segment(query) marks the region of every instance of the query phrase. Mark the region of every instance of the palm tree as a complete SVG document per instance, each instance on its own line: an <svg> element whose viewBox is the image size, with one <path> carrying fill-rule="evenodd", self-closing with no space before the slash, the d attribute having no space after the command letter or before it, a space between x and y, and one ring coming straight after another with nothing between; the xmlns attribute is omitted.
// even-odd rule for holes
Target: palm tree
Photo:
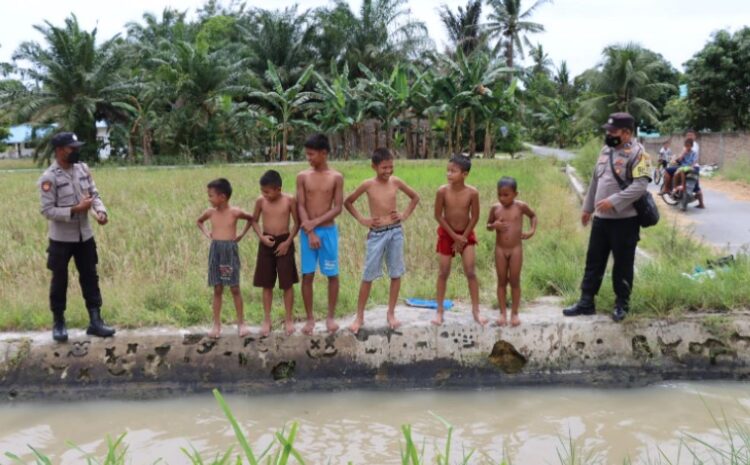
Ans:
<svg viewBox="0 0 750 465"><path fill-rule="evenodd" d="M531 74L542 74L546 76L550 75L550 69L553 65L552 60L546 52L541 44L537 44L537 46L532 48L529 54L533 63L530 70Z"/></svg>
<svg viewBox="0 0 750 465"><path fill-rule="evenodd" d="M495 53L503 52L507 66L511 69L514 65L514 59L516 55L523 57L523 44L530 45L526 34L544 32L544 25L529 20L536 9L545 3L549 3L552 0L536 0L531 7L523 11L522 0L487 0L492 9L488 19L487 32L497 38Z"/></svg>
<svg viewBox="0 0 750 465"><path fill-rule="evenodd" d="M45 45L34 42L24 42L14 54L14 59L28 62L31 66L19 68L19 73L35 83L32 87L13 88L0 92L0 109L13 112L17 120L26 121L46 125L56 123L59 129L73 131L89 143L82 148L82 158L90 161L98 159L95 122L100 119L111 125L125 121L134 108L128 103L129 85L123 79L123 68L124 56L116 45L116 37L96 46L96 29L90 32L81 30L75 15L71 15L62 27L55 26L48 22L33 27L43 35ZM51 148L46 142L36 148L35 157L44 151L46 156L50 156Z"/></svg>
<svg viewBox="0 0 750 465"><path fill-rule="evenodd" d="M281 156L282 161L287 160L288 141L291 130L296 126L311 127L311 123L303 119L294 119L297 115L318 106L317 102L322 99L318 93L304 90L308 82L313 75L313 65L308 66L302 73L298 80L290 87L285 88L274 65L269 61L265 79L273 85L270 91L255 91L248 93L249 97L264 101L270 108L271 113L275 116L281 128L282 139Z"/></svg>
<svg viewBox="0 0 750 465"><path fill-rule="evenodd" d="M447 30L450 39L453 44L455 50L460 47L465 55L469 55L483 44L486 38L480 23L482 10L482 0L469 0L465 7L459 6L457 13L453 13L448 6L444 4L440 7L439 12L440 18Z"/></svg>
<svg viewBox="0 0 750 465"><path fill-rule="evenodd" d="M630 43L623 46L610 46L605 48L603 52L604 61L596 71L587 73L591 83L590 97L581 103L582 116L593 123L603 121L609 113L620 111L629 112L639 122L652 124L658 122L659 111L650 100L659 96L662 92L674 89L673 85L655 80L652 76L663 68L663 64L657 55L635 44Z"/></svg>

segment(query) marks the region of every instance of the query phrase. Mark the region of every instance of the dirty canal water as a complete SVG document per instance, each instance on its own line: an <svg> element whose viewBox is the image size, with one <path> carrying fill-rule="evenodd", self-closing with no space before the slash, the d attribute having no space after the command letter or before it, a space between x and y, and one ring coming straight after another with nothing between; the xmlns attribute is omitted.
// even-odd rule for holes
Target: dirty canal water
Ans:
<svg viewBox="0 0 750 465"><path fill-rule="evenodd" d="M294 419L301 423L296 446L308 464L332 464L379 465L399 463L400 425L411 424L420 445L424 439L426 463L432 463L437 447L443 447L447 429L428 412L435 412L455 425L453 451L475 448L499 462L504 453L516 464L558 464L557 452L569 438L601 459L598 463L622 463L627 456L635 463L646 463L648 457L656 458L659 449L674 462L682 440L696 448L694 437L712 444L726 444L715 419L724 417L733 423L750 426L750 385L739 383L674 383L636 389L522 388L481 391L342 392L251 396L231 395L226 399L254 445L261 450L272 440L273 434ZM179 449L193 447L207 458L236 444L231 428L211 394L166 400L146 401L97 401L73 403L44 402L0 404L0 464L10 463L4 452L16 453L31 463L28 444L44 452L61 464L84 464L83 453L68 446L70 441L86 452L104 453L106 437L125 432L131 464L149 464L160 458L172 465L190 463ZM682 463L692 463L691 457L683 451Z"/></svg>

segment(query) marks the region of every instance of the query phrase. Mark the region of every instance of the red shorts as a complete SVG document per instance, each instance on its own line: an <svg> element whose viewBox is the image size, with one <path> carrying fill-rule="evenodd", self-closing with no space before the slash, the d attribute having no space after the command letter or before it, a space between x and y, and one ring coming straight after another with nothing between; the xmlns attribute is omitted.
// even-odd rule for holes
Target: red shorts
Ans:
<svg viewBox="0 0 750 465"><path fill-rule="evenodd" d="M455 252L453 249L454 241L447 231L441 226L439 226L437 231L438 235L438 240L436 250L437 253L444 255L455 256ZM467 238L467 245L476 245L477 241L476 236L473 230ZM462 235L464 231L455 231L457 235Z"/></svg>

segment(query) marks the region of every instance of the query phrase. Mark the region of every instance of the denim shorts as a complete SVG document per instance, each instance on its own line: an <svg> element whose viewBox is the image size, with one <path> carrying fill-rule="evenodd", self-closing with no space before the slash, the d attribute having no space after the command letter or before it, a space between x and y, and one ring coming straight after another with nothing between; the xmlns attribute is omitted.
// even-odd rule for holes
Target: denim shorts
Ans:
<svg viewBox="0 0 750 465"><path fill-rule="evenodd" d="M372 229L368 234L366 255L363 276L363 281L367 282L371 282L382 276L383 265L384 261L388 269L389 275L391 279L399 278L405 273L404 256L404 241L403 230L400 224L396 224L380 228Z"/></svg>

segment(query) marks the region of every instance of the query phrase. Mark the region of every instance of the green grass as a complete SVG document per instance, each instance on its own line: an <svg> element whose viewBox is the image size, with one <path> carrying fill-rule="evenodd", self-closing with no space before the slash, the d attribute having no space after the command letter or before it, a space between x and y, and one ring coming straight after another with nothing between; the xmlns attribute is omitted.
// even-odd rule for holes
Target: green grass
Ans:
<svg viewBox="0 0 750 465"><path fill-rule="evenodd" d="M590 180L595 165L602 148L602 141L598 138L593 138L582 147L575 151L575 156L570 163L577 171L580 178L586 183Z"/></svg>
<svg viewBox="0 0 750 465"><path fill-rule="evenodd" d="M30 169L39 169L35 161L29 158L22 159L0 159L0 171L5 170Z"/></svg>
<svg viewBox="0 0 750 465"><path fill-rule="evenodd" d="M100 277L106 319L122 328L165 324L183 326L209 323L211 291L206 284L208 244L195 226L195 219L207 206L205 184L215 177L226 176L236 189L231 203L250 209L259 191L257 180L268 167L248 166L211 166L200 168L155 169L141 168L122 169L102 168L94 171L97 184L110 212L110 225L96 228ZM538 234L526 244L523 284L526 300L547 294L574 295L581 277L586 237L576 220L578 209L564 178L551 160L531 158L520 161L476 161L468 180L482 192L477 266L483 303L495 306L494 236L482 228L490 205L496 202L496 182L503 174L517 177L521 198L535 208L540 219ZM49 327L48 297L49 273L46 269L46 221L39 213L37 173L0 173L0 190L7 201L0 204L0 257L0 330L25 330ZM401 297L434 297L437 266L435 253L436 225L432 213L435 191L445 180L445 160L416 162L397 161L395 173L416 189L423 198L417 210L405 225L407 274L402 284ZM346 211L340 218L341 292L337 315L353 314L363 266L366 232ZM259 291L251 287L257 244L253 235L239 244L242 263L242 287L249 321L258 323L263 317ZM368 162L333 162L333 166L345 173L345 192L350 192L364 179L373 175ZM72 264L67 313L71 325L82 326L86 318L74 268ZM469 301L466 283L457 261L448 285L448 298ZM295 174L307 165L279 166L287 191L293 191ZM388 283L382 279L374 284L370 304L382 304L387 301ZM318 318L325 313L325 280L316 280L315 307ZM224 301L225 321L233 321L234 311L228 292ZM298 318L304 314L297 285L295 311ZM282 319L281 303L277 300L274 306L274 321Z"/></svg>
<svg viewBox="0 0 750 465"><path fill-rule="evenodd" d="M731 181L743 182L750 185L750 155L746 154L745 153L744 158L740 158L725 164L725 165L718 173L720 178Z"/></svg>

